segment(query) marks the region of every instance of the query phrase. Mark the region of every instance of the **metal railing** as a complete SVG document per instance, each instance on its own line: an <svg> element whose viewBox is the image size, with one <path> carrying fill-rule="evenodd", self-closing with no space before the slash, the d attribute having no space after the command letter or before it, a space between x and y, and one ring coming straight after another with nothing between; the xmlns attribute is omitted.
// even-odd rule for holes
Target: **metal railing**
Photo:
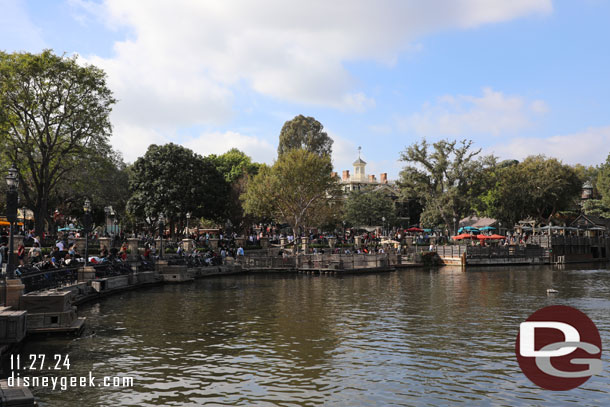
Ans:
<svg viewBox="0 0 610 407"><path fill-rule="evenodd" d="M78 271L79 267L67 267L63 268L42 270L37 272L20 275L21 280L24 285L24 293L41 290L56 288L76 283L78 280Z"/></svg>

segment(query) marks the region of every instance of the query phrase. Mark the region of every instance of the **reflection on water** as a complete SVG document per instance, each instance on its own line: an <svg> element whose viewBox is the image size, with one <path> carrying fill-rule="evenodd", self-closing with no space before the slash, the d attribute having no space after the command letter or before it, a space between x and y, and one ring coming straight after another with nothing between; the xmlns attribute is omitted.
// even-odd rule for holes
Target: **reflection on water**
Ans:
<svg viewBox="0 0 610 407"><path fill-rule="evenodd" d="M598 269L534 267L475 269L466 273L452 267L429 271L411 270L391 273L341 277L290 275L244 275L200 280L192 284L160 286L121 294L81 308L79 314L89 318L86 336L75 340L46 338L28 341L22 353L70 354L72 365L69 372L49 373L55 375L125 376L134 376L135 386L126 389L80 388L58 391L33 389L42 406L105 406L112 405L167 406L233 405L262 406L367 406L477 404L515 405L548 404L610 405L610 374L606 364L604 374L592 378L581 388L567 392L547 392L532 385L520 371L513 351L519 324L538 308L553 304L565 304L581 309L597 324L604 343L610 343L610 271ZM560 293L548 297L545 289L556 288Z"/></svg>

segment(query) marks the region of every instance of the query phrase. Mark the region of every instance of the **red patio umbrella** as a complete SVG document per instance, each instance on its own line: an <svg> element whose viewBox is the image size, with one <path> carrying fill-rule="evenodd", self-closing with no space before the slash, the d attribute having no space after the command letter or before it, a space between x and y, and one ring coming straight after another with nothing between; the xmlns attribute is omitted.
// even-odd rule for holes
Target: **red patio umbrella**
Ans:
<svg viewBox="0 0 610 407"><path fill-rule="evenodd" d="M493 235L478 235L477 238L481 240L497 240L506 239L506 237L501 235L495 234L491 234Z"/></svg>
<svg viewBox="0 0 610 407"><path fill-rule="evenodd" d="M412 227L405 230L408 232L423 232L423 229L416 227Z"/></svg>

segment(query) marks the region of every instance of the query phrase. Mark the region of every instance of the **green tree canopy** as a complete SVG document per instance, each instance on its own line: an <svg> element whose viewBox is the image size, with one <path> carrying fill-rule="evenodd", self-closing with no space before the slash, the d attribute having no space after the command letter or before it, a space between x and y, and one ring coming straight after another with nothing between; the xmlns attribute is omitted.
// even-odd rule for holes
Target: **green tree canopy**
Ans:
<svg viewBox="0 0 610 407"><path fill-rule="evenodd" d="M408 164L400 173L399 185L405 198L418 198L424 207L421 217L421 222L430 225L442 224L455 226L453 219L457 221L463 217L472 213L475 204L481 192L485 187L485 181L490 169L495 166L495 159L491 157L478 157L480 150L472 150L472 141L465 140L460 142L444 140L438 141L431 146L424 140L418 143L414 143L401 153L401 160Z"/></svg>
<svg viewBox="0 0 610 407"><path fill-rule="evenodd" d="M592 184L594 186L596 194L596 199L590 199L584 202L584 208L585 213L600 216L607 218L610 218L610 155L609 153L605 163L596 168L594 173L591 169L589 172L590 177L586 180L590 181L590 178L594 178Z"/></svg>
<svg viewBox="0 0 610 407"><path fill-rule="evenodd" d="M240 150L234 148L219 156L213 155L208 156L214 163L217 169L224 177L230 186L230 196L226 203L226 216L230 221L236 231L242 232L256 220L253 216L248 216L244 211L240 197L246 190L249 180L258 173L260 164L252 162L251 158Z"/></svg>
<svg viewBox="0 0 610 407"><path fill-rule="evenodd" d="M549 222L558 211L566 210L576 207L576 201L581 190L581 181L577 173L572 167L563 164L556 159L539 155L527 157L523 162L503 168L498 173L495 185L482 197L487 207L487 215L499 219L510 225L529 217L545 223Z"/></svg>
<svg viewBox="0 0 610 407"><path fill-rule="evenodd" d="M70 58L54 55L49 49L40 54L0 52L0 143L9 156L9 160L15 163L20 173L21 181L20 186L26 205L34 210L37 233L43 232L45 219L49 217L49 200L51 195L68 173L78 168L87 158L97 154L104 154L109 151L108 140L111 133L109 114L115 101L110 90L106 85L106 75L102 70L90 65L82 66L77 63L76 57Z"/></svg>
<svg viewBox="0 0 610 407"><path fill-rule="evenodd" d="M187 212L191 212L194 216L220 220L224 220L225 210L225 204L228 198L229 186L225 179L216 168L212 160L203 157L184 147L170 143L162 146L150 145L145 155L137 159L131 168L131 177L129 183L132 195L128 203L129 210L137 218L144 220L156 220L159 213L164 213L172 225L177 221L183 221Z"/></svg>
<svg viewBox="0 0 610 407"><path fill-rule="evenodd" d="M338 210L337 198L340 193L336 178L331 175L332 169L330 157L326 155L322 156L303 149L292 149L280 156L273 166L262 165L259 172L249 183L246 193L242 196L245 211L256 216L269 218L291 225L295 236L299 236L299 228L304 227L316 227L324 224L335 206Z"/></svg>
<svg viewBox="0 0 610 407"><path fill-rule="evenodd" d="M349 194L345 202L344 209L345 219L349 224L357 226L384 226L384 224L391 225L395 223L396 219L396 211L392 198L382 191L378 190L370 190L368 191L354 191ZM385 218L385 223L382 219Z"/></svg>
<svg viewBox="0 0 610 407"><path fill-rule="evenodd" d="M278 149L278 157L293 149L304 149L319 155L331 156L333 141L323 129L323 125L312 117L306 117L302 115L298 115L291 120L285 122L280 133Z"/></svg>
<svg viewBox="0 0 610 407"><path fill-rule="evenodd" d="M104 206L112 206L117 216L117 220L124 223L126 204L130 196L128 178L129 180L128 170L119 153L110 150L105 154L87 156L82 158L80 165L65 175L50 194L49 201L50 208L57 208L60 213L81 219L83 212L83 204L86 198L91 199L93 222L100 225L105 219Z"/></svg>
<svg viewBox="0 0 610 407"><path fill-rule="evenodd" d="M253 176L257 174L260 164L252 162L251 158L243 152L235 148L233 148L221 155L215 155L213 154L207 157L213 161L217 169L225 178L228 183L232 184L244 175Z"/></svg>

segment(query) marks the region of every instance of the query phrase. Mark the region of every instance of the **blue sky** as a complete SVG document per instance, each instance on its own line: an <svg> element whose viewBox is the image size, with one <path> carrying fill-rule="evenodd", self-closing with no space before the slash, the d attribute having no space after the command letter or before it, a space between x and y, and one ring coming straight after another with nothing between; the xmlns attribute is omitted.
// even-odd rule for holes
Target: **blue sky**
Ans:
<svg viewBox="0 0 610 407"><path fill-rule="evenodd" d="M113 144L129 162L143 154L150 143L179 142L204 155L238 147L261 162L273 162L281 125L299 113L316 117L335 140L333 158L336 170L350 169L359 145L369 173L387 172L395 179L402 165L398 160L400 151L417 140L472 139L484 152L517 159L540 153L561 158L565 163L595 165L603 162L610 151L610 45L610 2L593 0L571 1L531 0L496 1L460 0L300 1L140 1L106 0L28 1L0 0L0 50L37 52L50 47L58 53L79 54L82 62L98 65L108 73L108 83L119 100L113 112Z"/></svg>

